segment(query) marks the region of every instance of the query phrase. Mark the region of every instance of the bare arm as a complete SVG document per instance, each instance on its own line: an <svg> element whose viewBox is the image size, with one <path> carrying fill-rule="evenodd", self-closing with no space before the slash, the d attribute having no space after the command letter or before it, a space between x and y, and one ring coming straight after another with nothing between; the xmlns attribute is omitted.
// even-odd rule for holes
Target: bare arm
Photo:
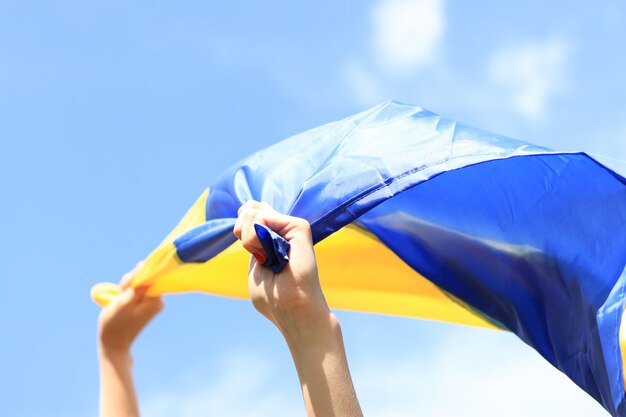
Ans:
<svg viewBox="0 0 626 417"><path fill-rule="evenodd" d="M362 415L350 375L339 322L329 309L320 286L310 229L306 220L280 214L273 210L268 205L251 201L242 206L234 231L235 235L240 238L244 247L252 254L249 276L249 288L252 301L257 310L274 323L282 333L290 349L298 374L308 417L357 417ZM281 273L275 274L269 269L261 266L265 256L254 229L254 223L266 225L288 240L291 244L290 261Z"/></svg>
<svg viewBox="0 0 626 417"><path fill-rule="evenodd" d="M139 417L139 411L132 376L132 359L130 354L124 355L109 355L103 352L99 353L100 373L100 417L111 417L115 416L124 417Z"/></svg>
<svg viewBox="0 0 626 417"><path fill-rule="evenodd" d="M99 320L98 343L98 353L100 369L100 417L139 417L139 410L132 375L132 365L131 346L137 336L148 323L162 308L163 304L160 298L144 298L145 288L132 288L128 286L134 274L134 270L124 276L121 283L124 292L102 310Z"/></svg>
<svg viewBox="0 0 626 417"><path fill-rule="evenodd" d="M298 374L304 399L307 416L362 416L359 403L354 389L345 353L340 325L332 312L325 323L319 322L314 330L304 330L295 335L285 336L291 352Z"/></svg>

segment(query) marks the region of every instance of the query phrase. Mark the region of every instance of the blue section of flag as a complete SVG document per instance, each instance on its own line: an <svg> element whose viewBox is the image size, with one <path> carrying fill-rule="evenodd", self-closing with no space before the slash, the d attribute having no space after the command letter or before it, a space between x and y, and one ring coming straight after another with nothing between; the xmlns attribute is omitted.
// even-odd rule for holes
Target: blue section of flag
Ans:
<svg viewBox="0 0 626 417"><path fill-rule="evenodd" d="M387 200L361 217L357 223L372 232L407 263L441 288L496 320L517 335L615 415L624 414L621 360L617 335L624 303L620 293L609 296L618 283L626 264L626 189L624 180L584 155L545 155L520 157L488 162L443 174Z"/></svg>
<svg viewBox="0 0 626 417"><path fill-rule="evenodd" d="M202 225L193 229L174 240L174 244L179 258L184 262L203 262L212 258L236 241L233 231L236 218L224 218L222 219L209 219Z"/></svg>
<svg viewBox="0 0 626 417"><path fill-rule="evenodd" d="M235 237L226 234L225 225L234 224L238 208L249 199L270 203L277 211L308 219L315 243L355 220L377 236L413 268L451 294L507 327L572 379L614 415L626 416L618 334L623 308L623 273L626 262L626 181L582 153L563 154L459 124L420 108L389 102L362 113L295 136L255 154L226 171L211 188L206 207L207 223L200 231L192 231L175 242L181 260L189 262L205 262L232 243Z"/></svg>

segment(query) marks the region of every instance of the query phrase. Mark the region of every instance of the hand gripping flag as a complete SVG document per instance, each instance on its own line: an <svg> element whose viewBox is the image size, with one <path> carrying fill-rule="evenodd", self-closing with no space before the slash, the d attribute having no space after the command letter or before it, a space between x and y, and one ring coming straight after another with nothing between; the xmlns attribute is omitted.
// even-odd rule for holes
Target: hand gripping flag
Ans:
<svg viewBox="0 0 626 417"><path fill-rule="evenodd" d="M248 256L232 233L239 206L251 199L267 202L278 211L307 219L311 225L323 288L329 304L334 308L421 318L512 331L599 402L614 416L626 416L619 332L624 304L626 253L626 180L585 154L556 152L459 124L418 107L387 102L365 112L298 134L259 152L230 168L201 196L170 235L151 253L131 285L148 285L151 295L196 291L246 299ZM102 305L119 291L113 284L98 284L91 292L95 301Z"/></svg>

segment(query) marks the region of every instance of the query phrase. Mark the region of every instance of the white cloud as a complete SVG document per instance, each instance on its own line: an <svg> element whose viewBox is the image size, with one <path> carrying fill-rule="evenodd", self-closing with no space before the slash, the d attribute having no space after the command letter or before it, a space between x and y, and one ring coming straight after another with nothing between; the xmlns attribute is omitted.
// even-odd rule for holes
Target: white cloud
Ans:
<svg viewBox="0 0 626 417"><path fill-rule="evenodd" d="M511 105L521 114L531 119L540 119L545 114L548 102L554 95L563 91L565 85L564 77L569 51L568 45L560 39L553 38L538 42L531 42L502 50L496 53L492 58L489 65L489 74L492 82L497 85L503 87L508 94Z"/></svg>
<svg viewBox="0 0 626 417"><path fill-rule="evenodd" d="M441 41L445 31L445 21L443 0L381 0L371 9L371 16L373 29L370 41L371 55L367 58L349 60L341 66L341 77L351 92L355 104L361 107L369 107L391 98L399 100L408 99L410 102L413 96L412 91L419 90L414 77L415 72L436 61Z"/></svg>
<svg viewBox="0 0 626 417"><path fill-rule="evenodd" d="M460 415L467 417L507 416L512 417L567 415L573 417L603 417L608 415L595 401L528 347L511 334L442 324L438 337L424 340L424 351L406 351L399 355L373 351L366 346L358 347L359 355L350 359L356 389L365 415L372 417L406 417L420 415L432 417L450 417ZM154 417L172 417L176 416L197 417L210 415L236 417L245 416L265 417L305 415L298 383L289 357L269 361L266 356L247 351L238 353L221 360L217 370L203 372L208 382L196 383L200 378L196 375L174 388L151 395L143 408L145 414ZM346 335L348 345L357 342ZM385 338L382 328L375 333ZM398 343L390 336L389 343ZM415 337L425 337L418 332Z"/></svg>
<svg viewBox="0 0 626 417"><path fill-rule="evenodd" d="M143 414L153 417L176 417L180 416L191 417L219 416L240 417L272 417L284 415L302 415L304 410L300 396L287 396L285 391L276 385L285 377L277 374L276 366L260 355L250 352L239 352L221 360L218 371L206 371L206 379L212 382L200 382L198 376L191 376L189 381L182 381L175 387L164 392L154 393L145 401L142 407Z"/></svg>
<svg viewBox="0 0 626 417"><path fill-rule="evenodd" d="M447 339L434 354L426 357L418 352L399 358L390 358L384 363L371 363L355 372L355 382L365 415L404 417L419 415L434 417L462 416L467 417L481 417L505 415L509 417L545 417L559 415L578 417L603 417L607 415L601 406L537 354L511 334L464 328L458 328L451 331Z"/></svg>
<svg viewBox="0 0 626 417"><path fill-rule="evenodd" d="M374 30L372 42L377 59L384 69L396 74L408 74L431 62L436 54L445 29L445 23L442 0L383 0L373 8L372 18Z"/></svg>

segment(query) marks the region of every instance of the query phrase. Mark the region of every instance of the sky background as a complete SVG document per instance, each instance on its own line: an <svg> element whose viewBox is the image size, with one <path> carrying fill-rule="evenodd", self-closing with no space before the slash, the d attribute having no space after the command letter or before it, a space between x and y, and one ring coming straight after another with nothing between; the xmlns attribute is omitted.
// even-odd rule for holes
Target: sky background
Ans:
<svg viewBox="0 0 626 417"><path fill-rule="evenodd" d="M217 175L242 157L296 133L356 113L387 99L415 104L471 125L556 149L588 151L625 174L626 146L626 6L620 1L480 1L408 0L284 2L133 1L0 0L0 271L0 417L80 417L97 415L96 323L99 310L89 299L90 286L101 281L115 281L154 248ZM338 312L357 391L366 416L604 416L602 408L513 335L402 318ZM145 416L304 416L298 381L287 349L277 330L246 302L192 294L166 297L166 309L141 336L134 349L136 382Z"/></svg>

